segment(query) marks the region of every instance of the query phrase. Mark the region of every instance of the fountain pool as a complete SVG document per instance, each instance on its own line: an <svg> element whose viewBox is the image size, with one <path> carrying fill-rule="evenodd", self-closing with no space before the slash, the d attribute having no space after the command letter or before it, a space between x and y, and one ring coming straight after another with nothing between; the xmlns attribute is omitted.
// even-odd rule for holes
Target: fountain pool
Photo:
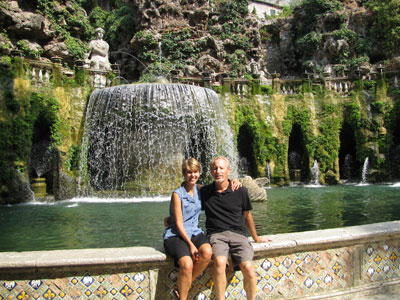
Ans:
<svg viewBox="0 0 400 300"><path fill-rule="evenodd" d="M120 198L107 199L93 198L78 198L49 204L32 202L32 203L9 206L0 206L0 219L2 223L2 230L0 234L0 251L20 251L120 247L141 246L162 247L163 218L168 214L169 204L169 196L162 197ZM268 199L267 203L253 203L253 213L258 233L262 235L323 229L382 222L387 221L400 220L400 184L392 185L367 185L363 186L351 185L311 187L301 186L267 189ZM204 224L204 216L201 214L201 224Z"/></svg>

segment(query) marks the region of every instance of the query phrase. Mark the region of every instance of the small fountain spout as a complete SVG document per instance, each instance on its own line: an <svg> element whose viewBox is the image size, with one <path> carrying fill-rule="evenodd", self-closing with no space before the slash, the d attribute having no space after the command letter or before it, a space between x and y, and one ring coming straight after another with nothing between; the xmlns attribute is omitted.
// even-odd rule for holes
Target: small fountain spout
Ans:
<svg viewBox="0 0 400 300"><path fill-rule="evenodd" d="M270 188L271 180L271 169L269 163L267 162L265 170L265 174L268 179L268 185Z"/></svg>
<svg viewBox="0 0 400 300"><path fill-rule="evenodd" d="M367 175L369 172L369 158L367 157L364 162L362 170L362 178L361 183L362 185L367 184Z"/></svg>
<svg viewBox="0 0 400 300"><path fill-rule="evenodd" d="M319 168L317 160L314 160L313 166L311 170L311 176L312 174L311 183L313 185L320 185L319 180Z"/></svg>

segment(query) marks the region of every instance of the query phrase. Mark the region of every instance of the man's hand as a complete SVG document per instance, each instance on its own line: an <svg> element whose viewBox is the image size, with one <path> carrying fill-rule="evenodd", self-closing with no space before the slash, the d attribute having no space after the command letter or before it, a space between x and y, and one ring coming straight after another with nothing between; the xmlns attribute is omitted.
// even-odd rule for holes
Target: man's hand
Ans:
<svg viewBox="0 0 400 300"><path fill-rule="evenodd" d="M266 243L272 241L272 239L268 237L264 236L260 237L257 237L255 240L256 243Z"/></svg>

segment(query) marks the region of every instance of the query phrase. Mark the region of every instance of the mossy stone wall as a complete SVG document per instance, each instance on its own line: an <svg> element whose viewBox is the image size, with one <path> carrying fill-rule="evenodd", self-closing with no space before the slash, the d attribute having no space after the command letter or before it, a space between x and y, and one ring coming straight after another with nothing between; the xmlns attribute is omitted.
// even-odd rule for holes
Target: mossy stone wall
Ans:
<svg viewBox="0 0 400 300"><path fill-rule="evenodd" d="M346 95L327 90L321 86L314 86L313 91L302 88L303 92L292 95L284 95L275 90L271 95L249 95L243 97L227 93L221 95L227 112L230 116L231 124L237 139L241 125L250 128L253 154L256 159L258 176L263 176L267 162L272 170L272 181L277 185L284 185L289 184L288 158L289 138L295 123L301 130L301 137L309 157L309 169L311 170L314 160L318 161L320 173L319 181L323 184L336 184L340 181L339 154L341 143L347 143L339 139L344 123L350 124L355 136L357 161L361 165L368 156L371 165L370 182L387 181L390 175L387 157L393 144L393 120L398 118L394 105L396 98L390 97L385 82L381 81L372 89L365 89L362 82L357 82L356 89Z"/></svg>

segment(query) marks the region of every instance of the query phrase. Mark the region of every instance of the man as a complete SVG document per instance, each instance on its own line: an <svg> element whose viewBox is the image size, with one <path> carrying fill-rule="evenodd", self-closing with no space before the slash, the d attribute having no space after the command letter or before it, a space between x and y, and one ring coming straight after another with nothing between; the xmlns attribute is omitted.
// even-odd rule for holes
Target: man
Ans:
<svg viewBox="0 0 400 300"><path fill-rule="evenodd" d="M257 235L254 223L253 218L250 212L252 208L247 190L244 186L233 192L228 178L230 174L230 166L229 161L224 157L221 156L214 158L211 164L211 173L214 179L214 183L204 186L200 191L202 203L202 207L205 211L206 217L206 226L213 250L214 265L213 278L216 295L218 300L225 300L225 290L227 282L226 277L226 267L228 263L228 257L230 253L234 269L240 268L244 278L244 288L246 292L247 299L254 300L256 295L256 287L257 279L252 261L254 252L253 248L247 237L246 226L255 242L261 243L271 241L266 237L262 238Z"/></svg>

